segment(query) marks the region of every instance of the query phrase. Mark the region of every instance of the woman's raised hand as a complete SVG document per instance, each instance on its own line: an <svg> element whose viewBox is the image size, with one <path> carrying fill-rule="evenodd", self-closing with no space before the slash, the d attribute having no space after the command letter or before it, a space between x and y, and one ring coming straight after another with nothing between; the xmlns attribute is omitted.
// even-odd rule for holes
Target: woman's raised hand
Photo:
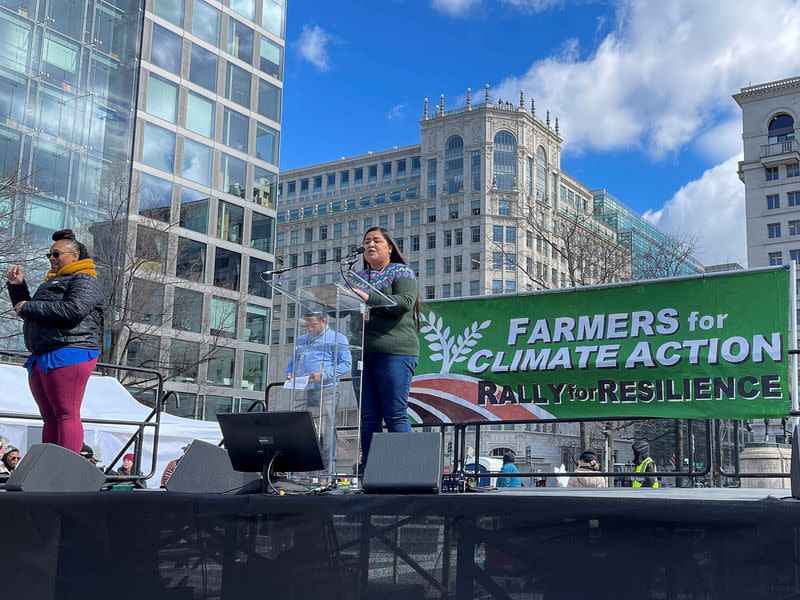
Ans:
<svg viewBox="0 0 800 600"><path fill-rule="evenodd" d="M24 282L24 273L22 267L19 265L13 265L9 270L7 274L7 278L10 284L20 284Z"/></svg>

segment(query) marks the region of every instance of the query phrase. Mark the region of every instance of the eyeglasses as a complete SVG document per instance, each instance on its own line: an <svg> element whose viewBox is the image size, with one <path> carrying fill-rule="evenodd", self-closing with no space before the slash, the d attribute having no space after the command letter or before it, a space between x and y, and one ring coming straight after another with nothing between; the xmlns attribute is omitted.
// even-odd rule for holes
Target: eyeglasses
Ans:
<svg viewBox="0 0 800 600"><path fill-rule="evenodd" d="M62 252L58 251L54 251L52 252L47 252L45 255L48 259L52 257L58 259L61 255L66 254L76 254L78 253L74 251Z"/></svg>
<svg viewBox="0 0 800 600"><path fill-rule="evenodd" d="M10 458L9 456L7 460L12 461L19 461L20 459L20 457L18 456L11 456Z"/></svg>

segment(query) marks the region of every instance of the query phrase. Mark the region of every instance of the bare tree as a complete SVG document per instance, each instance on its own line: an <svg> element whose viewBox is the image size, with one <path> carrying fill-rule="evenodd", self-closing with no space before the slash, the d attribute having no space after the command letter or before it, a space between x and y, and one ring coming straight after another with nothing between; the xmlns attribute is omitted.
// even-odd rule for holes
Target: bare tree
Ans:
<svg viewBox="0 0 800 600"><path fill-rule="evenodd" d="M6 273L10 267L17 264L22 266L29 280L39 273L44 274L49 268L44 251L33 243L24 228L26 206L24 200L26 195L33 191L26 178L22 178L17 173L13 172L0 178L0 273L4 283ZM16 316L7 294L2 293L0 297L0 346L7 348L22 349L21 322Z"/></svg>
<svg viewBox="0 0 800 600"><path fill-rule="evenodd" d="M618 240L616 233L589 213L566 206L556 210L540 203L526 204L522 211L522 225L535 241L537 250L544 260L534 261L530 259L520 260L518 255L501 241L489 237L496 251L502 254L504 265L510 265L524 273L531 282L541 289L569 286L574 287L616 282L631 279L631 250L629 245ZM589 448L592 440L591 427L586 423L580 423L580 444L583 449ZM564 273L563 277L555 277L559 273ZM547 258L552 262L548 265Z"/></svg>
<svg viewBox="0 0 800 600"><path fill-rule="evenodd" d="M227 340L235 336L236 319L245 296L237 291L239 272L234 269L215 283L220 286L210 319L202 319L204 307L202 285L205 279L205 243L175 243L177 237L169 235L178 225L164 198L144 197L145 192L130 189L127 168L109 169L99 185L96 201L98 213L83 227L93 241L93 252L105 298L102 333L104 361L114 364L128 364L157 370L177 381L191 382L203 386L198 377L198 365L215 361L228 345ZM174 330L169 347L163 349L160 342L165 327ZM118 376L123 381L137 378L121 372ZM133 213L130 207L139 205L139 213Z"/></svg>
<svg viewBox="0 0 800 600"><path fill-rule="evenodd" d="M696 234L684 233L678 233L668 238L662 239L650 239L644 248L633 250L633 277L640 280L674 277L693 269L696 262L693 257L699 250L699 242Z"/></svg>
<svg viewBox="0 0 800 600"><path fill-rule="evenodd" d="M522 226L535 237L537 250L542 253L545 260L523 264L516 255L510 256L502 243L493 240L496 249L504 254L505 261L515 262L518 269L540 288L562 287L560 280L553 280L551 274L553 269L565 274L563 284L573 287L614 282L629 279L631 274L631 251L628 245L620 242L613 231L588 213L568 208L556 210L543 206L529 206L524 210ZM548 268L546 259L553 261Z"/></svg>

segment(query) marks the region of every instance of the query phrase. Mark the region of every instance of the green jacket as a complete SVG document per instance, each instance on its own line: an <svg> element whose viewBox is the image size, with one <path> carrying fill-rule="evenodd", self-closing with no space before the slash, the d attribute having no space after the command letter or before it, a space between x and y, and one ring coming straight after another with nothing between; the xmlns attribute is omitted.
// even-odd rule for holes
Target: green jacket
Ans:
<svg viewBox="0 0 800 600"><path fill-rule="evenodd" d="M394 307L380 307L381 300L374 292L366 302L369 309L369 319L365 322L364 335L364 351L399 355L419 356L419 343L414 309L419 293L418 283L412 269L407 265L399 263L391 263L379 272L368 269L357 274L396 303Z"/></svg>

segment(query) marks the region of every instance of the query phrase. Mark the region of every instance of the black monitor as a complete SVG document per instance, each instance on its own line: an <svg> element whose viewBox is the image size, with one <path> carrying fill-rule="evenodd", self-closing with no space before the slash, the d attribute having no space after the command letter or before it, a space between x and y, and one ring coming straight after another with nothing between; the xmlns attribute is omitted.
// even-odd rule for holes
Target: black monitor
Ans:
<svg viewBox="0 0 800 600"><path fill-rule="evenodd" d="M310 410L300 411L266 412L256 413L221 413L217 416L233 469L242 472L263 472L271 466L272 471L289 472L306 472L324 469L323 459Z"/></svg>

